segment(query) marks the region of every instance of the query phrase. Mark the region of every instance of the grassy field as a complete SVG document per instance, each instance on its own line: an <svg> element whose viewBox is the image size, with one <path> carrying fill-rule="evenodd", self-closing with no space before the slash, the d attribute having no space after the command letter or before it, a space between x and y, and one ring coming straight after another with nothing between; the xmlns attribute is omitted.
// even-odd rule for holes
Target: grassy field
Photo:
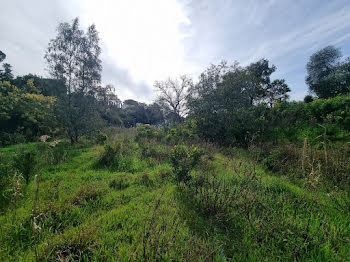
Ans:
<svg viewBox="0 0 350 262"><path fill-rule="evenodd" d="M0 148L2 166L10 165L20 152L31 149L37 151L36 159L37 164L27 184L19 175L7 190L7 197L3 199L0 214L0 260L9 261L198 261L350 261L350 195L348 190L336 188L324 189L310 187L303 179L291 179L287 176L273 174L255 162L250 154L243 150L235 149L221 149L209 144L195 145L203 149L200 163L190 171L191 180L185 183L175 179L174 169L169 158L173 145L154 140L137 142L131 137L117 138L109 142L110 149L101 145L84 144L72 146L62 143L61 148L51 149L46 145L34 143ZM107 150L119 155L117 159L108 159Z"/></svg>

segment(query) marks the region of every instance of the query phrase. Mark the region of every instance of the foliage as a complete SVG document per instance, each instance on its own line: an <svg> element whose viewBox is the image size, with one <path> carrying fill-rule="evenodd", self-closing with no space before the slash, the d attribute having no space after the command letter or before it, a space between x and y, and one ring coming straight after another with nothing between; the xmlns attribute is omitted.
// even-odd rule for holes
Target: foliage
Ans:
<svg viewBox="0 0 350 262"><path fill-rule="evenodd" d="M282 103L275 107L271 112L273 122L275 137L291 141L297 141L302 142L304 136L307 136L310 141L314 141L317 137L322 136L326 129L327 139L332 141L343 140L347 140L349 136L349 101L350 103L349 96L337 96L339 97L324 99L318 99L308 103L296 102L286 103Z"/></svg>
<svg viewBox="0 0 350 262"><path fill-rule="evenodd" d="M103 145L106 141L107 141L108 137L105 133L100 130L98 132L97 141L98 143Z"/></svg>
<svg viewBox="0 0 350 262"><path fill-rule="evenodd" d="M350 93L350 61L346 61L340 62L339 60L342 55L340 49L336 48L333 46L328 46L316 52L311 56L306 68L308 73L306 79L306 83L308 84L310 91L314 92L319 98L323 98L334 97L338 95L342 95Z"/></svg>
<svg viewBox="0 0 350 262"><path fill-rule="evenodd" d="M135 138L136 141L140 141L142 139L155 139L159 141L161 140L164 135L161 130L154 128L149 125L141 125L137 126L137 134Z"/></svg>
<svg viewBox="0 0 350 262"><path fill-rule="evenodd" d="M106 144L103 151L100 154L94 166L99 167L108 168L112 170L125 171L133 172L135 167L133 163L132 148L129 147L128 143L124 143L117 140L114 144Z"/></svg>
<svg viewBox="0 0 350 262"><path fill-rule="evenodd" d="M198 133L201 138L208 139L212 141L229 144L237 143L245 146L250 140L257 136L263 137L266 127L265 122L265 112L279 103L283 102L288 98L287 94L290 90L283 80L275 80L271 82L270 75L276 70L275 66L270 66L268 60L263 59L246 67L241 67L238 63L228 66L226 62L216 65L212 65L204 72L201 75L198 83L191 88L188 97L189 116L196 120Z"/></svg>
<svg viewBox="0 0 350 262"><path fill-rule="evenodd" d="M193 119L189 119L178 125L169 127L166 131L166 141L171 144L191 143L198 142L199 139L197 133L197 124L195 120Z"/></svg>
<svg viewBox="0 0 350 262"><path fill-rule="evenodd" d="M202 150L194 146L189 147L182 145L175 145L171 152L170 157L171 164L174 170L174 173L178 182L188 182L190 179L190 171L199 164L200 160L201 157L203 153Z"/></svg>
<svg viewBox="0 0 350 262"><path fill-rule="evenodd" d="M45 57L48 64L51 75L65 84L66 90L58 104L57 111L62 126L66 131L72 143L77 142L80 136L89 134L96 131L96 124L100 118L97 113L96 100L94 96L96 95L97 87L101 80L101 72L102 68L99 56L101 52L99 45L99 40L98 33L94 25L90 26L85 34L79 27L79 21L77 17L71 24L65 23L61 23L57 29L58 33L57 37L50 41Z"/></svg>
<svg viewBox="0 0 350 262"><path fill-rule="evenodd" d="M2 64L3 70L0 69L0 80L5 81L10 81L13 77L12 70L12 66L8 63L4 63ZM0 50L0 63L4 61L6 58L6 54L4 53Z"/></svg>
<svg viewBox="0 0 350 262"><path fill-rule="evenodd" d="M46 96L36 93L28 93L24 92L9 82L5 81L0 81L0 132L2 136L1 144L5 144L14 143L10 136L8 140L4 135L7 133L24 133L24 136L29 139L33 139L33 137L44 133L50 133L55 122L52 113L52 108L56 98ZM30 78L27 82L27 86L33 90L37 90L33 84L33 82Z"/></svg>
<svg viewBox="0 0 350 262"><path fill-rule="evenodd" d="M144 165L138 154L134 154L134 165L139 167L132 173L120 173L118 168L94 168L95 160L103 148L100 144L87 147L63 143L66 159L56 163L41 163L41 182L38 197L38 215L35 222L41 229L33 242L33 219L32 214L34 193L31 184L25 185L10 171L11 181L6 180L7 196L11 197L11 202L5 202L0 214L1 229L0 240L1 258L5 261L24 258L28 260L108 260L118 259L134 261L145 260L161 260L184 261L207 260L211 261L234 260L242 261L275 260L277 256L282 260L346 260L349 254L346 240L348 236L348 221L350 197L344 180L333 180L332 174L340 174L341 166L346 163L345 148L327 146L329 175L323 176L317 181L318 173L313 176L308 175L313 156L324 164L324 151L321 144L316 154L308 143L305 165L306 175L300 178L291 176L296 168L301 169L300 159L280 163L291 167L291 174L277 174L266 170L252 159L255 154L241 149L215 147L202 143L205 155L190 174L191 179L176 186L170 176L174 173L167 159L162 159L155 165ZM115 137L109 130L109 139L119 143L122 157L129 158L138 148L132 137L126 141L122 139L123 134L120 130ZM11 163L16 151L16 146L0 147L1 162L7 165ZM44 144L23 144L23 151L37 150L42 158L53 149ZM281 144L274 147L269 143L264 150L267 156L274 150L287 151ZM158 147L168 147L165 140L148 139ZM194 147L185 147L185 152L194 155ZM331 162L339 169L331 169ZM318 162L313 169L318 172ZM188 155L178 154L188 159ZM186 159L183 163L192 162Z"/></svg>

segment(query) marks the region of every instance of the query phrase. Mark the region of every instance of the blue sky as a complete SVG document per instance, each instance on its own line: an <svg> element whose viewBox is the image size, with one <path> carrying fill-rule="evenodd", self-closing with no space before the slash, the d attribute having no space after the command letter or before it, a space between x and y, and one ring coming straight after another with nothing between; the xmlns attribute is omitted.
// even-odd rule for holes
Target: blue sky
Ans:
<svg viewBox="0 0 350 262"><path fill-rule="evenodd" d="M47 77L46 66L43 56L49 40L55 36L55 30L59 22L69 21L78 16L83 28L95 22L101 38L103 69L103 84L114 84L121 99L131 98L149 103L155 98L152 86L155 80L161 80L169 76L175 77L181 74L189 74L196 80L199 73L212 63L217 63L224 59L231 63L236 60L244 66L261 58L266 58L277 67L277 72L273 74L273 78L284 78L292 90L291 99L301 100L308 91L304 81L306 74L305 66L311 54L328 45L334 45L342 50L344 58L350 56L350 0L315 1L261 0L210 0L195 1L185 0L130 0L126 1L108 0L95 1L91 0L38 0L34 1L16 0L0 0L2 11L0 18L0 49L7 54L7 61L13 65L16 74L36 73Z"/></svg>

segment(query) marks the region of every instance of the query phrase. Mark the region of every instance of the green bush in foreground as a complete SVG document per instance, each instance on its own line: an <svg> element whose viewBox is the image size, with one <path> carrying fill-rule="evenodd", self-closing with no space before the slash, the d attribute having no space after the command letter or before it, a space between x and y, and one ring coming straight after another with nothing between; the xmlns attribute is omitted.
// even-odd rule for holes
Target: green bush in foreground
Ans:
<svg viewBox="0 0 350 262"><path fill-rule="evenodd" d="M200 149L194 146L189 147L182 145L175 145L171 152L170 157L171 164L174 170L175 175L178 182L186 182L191 179L190 178L190 171L199 164L201 156L203 155L203 151Z"/></svg>

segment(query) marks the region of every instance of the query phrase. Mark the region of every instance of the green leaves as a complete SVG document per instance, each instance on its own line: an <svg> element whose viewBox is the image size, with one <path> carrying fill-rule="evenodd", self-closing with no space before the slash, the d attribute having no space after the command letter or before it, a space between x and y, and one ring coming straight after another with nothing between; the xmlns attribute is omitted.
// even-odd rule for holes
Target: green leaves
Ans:
<svg viewBox="0 0 350 262"><path fill-rule="evenodd" d="M34 135L38 133L48 131L54 122L52 114L52 107L55 101L55 97L45 96L41 94L33 93L27 93L26 90L22 90L6 81L0 81L0 132L13 132L30 130ZM30 78L27 83L34 91L35 87L33 82ZM48 123L48 119L50 119L51 124ZM3 144L7 141L1 141Z"/></svg>
<svg viewBox="0 0 350 262"><path fill-rule="evenodd" d="M174 170L175 175L178 182L186 182L191 179L190 178L190 171L199 164L201 156L203 155L203 151L197 147L193 146L189 147L182 145L175 145L171 152L170 157L171 164Z"/></svg>

